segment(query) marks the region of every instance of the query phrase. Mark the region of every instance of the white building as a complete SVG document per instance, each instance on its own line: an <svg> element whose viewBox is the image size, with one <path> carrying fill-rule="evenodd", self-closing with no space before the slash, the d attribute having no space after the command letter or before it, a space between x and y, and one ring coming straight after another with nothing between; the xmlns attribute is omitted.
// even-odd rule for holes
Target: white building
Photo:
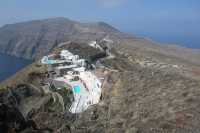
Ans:
<svg viewBox="0 0 200 133"><path fill-rule="evenodd" d="M74 55L70 52L67 50L62 50L60 54L61 59L67 60L73 62L77 61L79 58L79 56L78 55Z"/></svg>
<svg viewBox="0 0 200 133"><path fill-rule="evenodd" d="M86 71L86 67L85 69L86 64L84 59L79 59L79 55L74 55L70 52L67 50L62 50L60 54L61 59L59 60L49 60L48 56L43 58L41 61L44 64L48 64L49 67L52 67L53 72L58 76L53 77L53 81L58 88L56 89L60 89L63 88L62 85L65 86L67 85L72 87L71 88L74 96L74 100L69 110L72 113L80 113L84 111L90 106L96 104L100 101L101 93L101 83L99 80L92 72Z"/></svg>

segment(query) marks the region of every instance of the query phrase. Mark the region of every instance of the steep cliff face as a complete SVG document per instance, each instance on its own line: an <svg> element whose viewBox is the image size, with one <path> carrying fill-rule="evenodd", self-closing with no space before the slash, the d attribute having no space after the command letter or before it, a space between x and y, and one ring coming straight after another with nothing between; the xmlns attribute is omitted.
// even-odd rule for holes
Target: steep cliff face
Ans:
<svg viewBox="0 0 200 133"><path fill-rule="evenodd" d="M105 37L106 35L113 34L121 34L119 31L105 23L101 22L93 23L81 23L64 18L53 18L55 19L50 19L33 21L21 23L6 25L1 28L0 29L0 52L30 59L32 59L48 53L49 52L61 42L71 41L75 40L81 42L85 42L89 40L93 40Z"/></svg>

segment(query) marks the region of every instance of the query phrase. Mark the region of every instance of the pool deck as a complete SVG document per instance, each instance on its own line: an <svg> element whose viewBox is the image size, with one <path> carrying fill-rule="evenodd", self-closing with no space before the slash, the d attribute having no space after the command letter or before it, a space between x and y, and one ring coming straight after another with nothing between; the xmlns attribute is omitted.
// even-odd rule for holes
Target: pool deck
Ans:
<svg viewBox="0 0 200 133"><path fill-rule="evenodd" d="M100 86L96 86L97 81L98 82L100 83L95 75L94 75L90 72L81 72L80 75L80 80L76 81L71 81L63 77L61 77L54 80L57 81L62 81L64 86L64 84L66 84L71 86L73 93L74 97L74 101L71 106L69 110L72 113L80 113L86 110L90 105L97 104L99 102L101 94L101 90ZM79 86L80 88L80 92L78 92L78 93L74 91L74 86Z"/></svg>

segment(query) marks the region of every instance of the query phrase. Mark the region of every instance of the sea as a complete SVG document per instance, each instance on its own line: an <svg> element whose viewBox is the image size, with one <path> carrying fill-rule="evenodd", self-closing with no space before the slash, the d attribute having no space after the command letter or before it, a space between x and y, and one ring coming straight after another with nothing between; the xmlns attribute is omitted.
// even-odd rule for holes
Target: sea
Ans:
<svg viewBox="0 0 200 133"><path fill-rule="evenodd" d="M138 37L146 38L158 43L161 45L177 45L188 48L196 49L200 49L200 31L192 33L177 33L173 33L173 29L172 31L164 32L155 32L154 30L144 31L139 30L131 31L126 30L126 32Z"/></svg>
<svg viewBox="0 0 200 133"><path fill-rule="evenodd" d="M16 58L16 57L4 54L0 54L0 82L6 79L15 74L15 73L23 68L32 62L31 60L28 60L20 58Z"/></svg>

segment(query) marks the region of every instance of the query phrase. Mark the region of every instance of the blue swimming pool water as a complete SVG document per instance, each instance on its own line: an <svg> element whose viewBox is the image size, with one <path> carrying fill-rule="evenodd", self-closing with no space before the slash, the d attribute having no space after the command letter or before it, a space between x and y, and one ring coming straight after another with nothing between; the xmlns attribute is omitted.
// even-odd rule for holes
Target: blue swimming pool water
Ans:
<svg viewBox="0 0 200 133"><path fill-rule="evenodd" d="M80 93L81 91L81 90L80 86L74 86L74 92L76 93Z"/></svg>
<svg viewBox="0 0 200 133"><path fill-rule="evenodd" d="M57 62L53 60L49 60L48 59L47 64L51 64L49 65L54 64Z"/></svg>

